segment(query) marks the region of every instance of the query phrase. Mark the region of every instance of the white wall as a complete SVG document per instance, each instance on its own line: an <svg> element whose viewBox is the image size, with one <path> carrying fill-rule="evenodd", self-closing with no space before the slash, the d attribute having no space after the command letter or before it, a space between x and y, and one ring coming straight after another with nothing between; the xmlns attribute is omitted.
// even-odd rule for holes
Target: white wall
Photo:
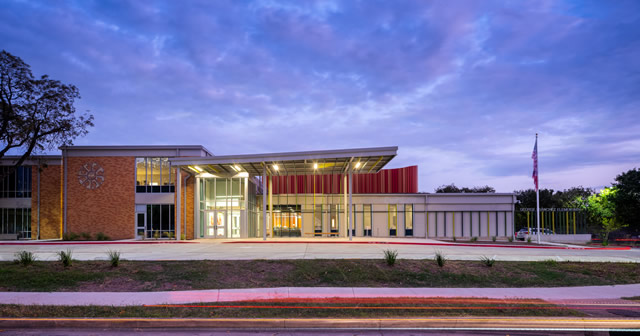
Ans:
<svg viewBox="0 0 640 336"><path fill-rule="evenodd" d="M398 208L397 237L403 237L405 233L405 223L404 208L405 204L413 204L413 237L420 237L441 238L454 236L454 225L456 237L488 237L493 236L504 237L513 235L513 203L515 199L513 194L369 194L365 195L353 195L353 203L356 207L355 220L356 236L363 236L363 204L371 204L373 212L372 217L372 235L378 237L389 237L388 220L388 204L396 204ZM314 231L313 224L313 194L281 196L273 196L274 204L302 204L304 225L304 236L311 237ZM329 224L328 204L339 204L341 208L340 220L341 234L344 238L348 236L347 225L342 214L344 203L343 195L321 195L317 194L315 198L315 204L323 204L323 213L324 231L328 230ZM496 233L496 218L498 231ZM480 232L477 231L480 224Z"/></svg>

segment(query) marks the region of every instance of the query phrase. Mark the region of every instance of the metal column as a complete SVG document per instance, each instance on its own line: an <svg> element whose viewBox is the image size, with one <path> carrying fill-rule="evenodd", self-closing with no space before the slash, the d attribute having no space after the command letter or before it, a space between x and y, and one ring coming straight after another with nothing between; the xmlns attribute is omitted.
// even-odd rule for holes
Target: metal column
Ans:
<svg viewBox="0 0 640 336"><path fill-rule="evenodd" d="M349 185L349 221L348 219L349 227L348 225L349 233L349 240L352 240L352 232L353 234L352 228L353 224L352 215L353 211L352 196L352 189L353 185L352 178L352 172L350 168L349 173L348 181Z"/></svg>
<svg viewBox="0 0 640 336"><path fill-rule="evenodd" d="M176 215L175 236L176 240L180 240L181 229L182 223L181 218L181 207L182 187L181 189L182 183L182 177L180 171L180 167L176 167L176 203L175 207L176 207L175 211Z"/></svg>
<svg viewBox="0 0 640 336"><path fill-rule="evenodd" d="M262 178L263 190L263 217L262 226L263 240L266 240L266 225L267 217L266 213L267 191L267 187L266 180L267 176L266 169L266 165L263 164L263 174Z"/></svg>

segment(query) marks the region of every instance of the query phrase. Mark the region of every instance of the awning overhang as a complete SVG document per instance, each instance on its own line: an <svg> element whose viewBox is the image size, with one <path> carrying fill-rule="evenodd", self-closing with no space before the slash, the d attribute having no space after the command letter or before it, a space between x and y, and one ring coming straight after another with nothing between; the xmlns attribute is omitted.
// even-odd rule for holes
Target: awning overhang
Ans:
<svg viewBox="0 0 640 336"><path fill-rule="evenodd" d="M194 174L202 174L206 173L217 176L234 176L240 174L247 174L251 176L262 175L266 165L267 174L284 176L291 175L334 174L346 173L351 168L353 173L376 173L390 162L397 154L397 146L384 147L294 152L203 157L178 157L169 159L172 166L179 166L184 170Z"/></svg>

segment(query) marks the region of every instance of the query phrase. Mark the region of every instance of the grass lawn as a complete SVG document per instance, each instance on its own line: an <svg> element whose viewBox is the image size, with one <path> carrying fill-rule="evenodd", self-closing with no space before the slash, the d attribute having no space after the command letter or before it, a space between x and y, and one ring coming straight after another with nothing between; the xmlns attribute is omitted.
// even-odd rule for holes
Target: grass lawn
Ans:
<svg viewBox="0 0 640 336"><path fill-rule="evenodd" d="M176 307L134 306L120 307L98 306L40 306L0 305L0 317L88 317L92 318L109 317L187 318L333 318L348 317L359 318L457 316L586 316L581 312L552 305L536 300L483 300L473 299L468 302L464 299L442 301L426 299L386 299L352 300L300 300L214 303L200 303L190 307Z"/></svg>
<svg viewBox="0 0 640 336"><path fill-rule="evenodd" d="M447 261L443 268L439 268L433 260L409 260L399 259L394 266L387 266L383 260L314 260L188 261L122 261L119 267L112 268L107 261L75 261L66 269L57 261L37 261L28 267L10 262L0 262L0 291L147 291L298 286L371 287L543 287L605 285L640 283L640 263L630 263L525 262L496 262L493 267L487 267L479 261Z"/></svg>

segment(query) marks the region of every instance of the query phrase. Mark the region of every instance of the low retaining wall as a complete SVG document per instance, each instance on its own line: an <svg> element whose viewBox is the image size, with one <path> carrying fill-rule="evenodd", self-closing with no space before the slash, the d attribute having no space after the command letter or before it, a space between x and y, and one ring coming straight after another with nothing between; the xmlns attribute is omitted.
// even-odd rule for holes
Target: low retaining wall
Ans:
<svg viewBox="0 0 640 336"><path fill-rule="evenodd" d="M544 234L540 236L541 241L553 242L564 243L587 243L591 241L591 234L550 234L544 235ZM525 241L529 236L533 242L537 239L537 235L525 235Z"/></svg>

